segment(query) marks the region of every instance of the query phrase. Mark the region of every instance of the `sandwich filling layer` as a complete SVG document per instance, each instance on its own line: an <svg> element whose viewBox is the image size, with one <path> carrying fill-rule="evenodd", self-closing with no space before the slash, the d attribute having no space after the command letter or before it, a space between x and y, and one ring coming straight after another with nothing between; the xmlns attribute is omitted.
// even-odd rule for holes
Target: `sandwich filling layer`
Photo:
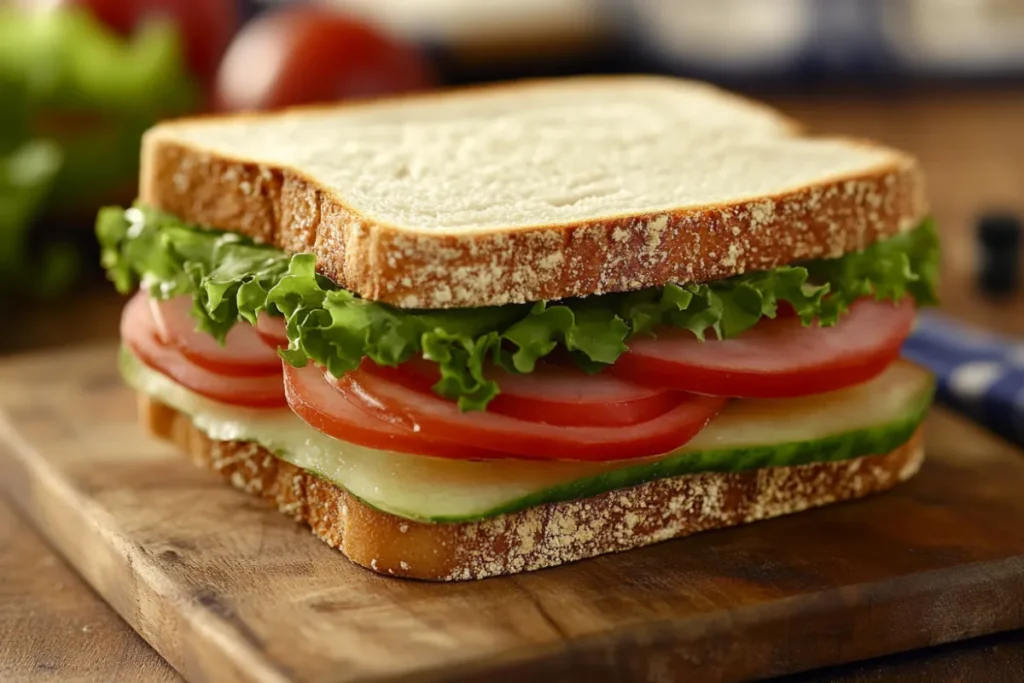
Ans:
<svg viewBox="0 0 1024 683"><path fill-rule="evenodd" d="M867 298L894 303L909 299L919 306L934 303L938 266L938 242L930 220L908 232L836 258L810 261L707 283L673 284L632 292L597 295L579 299L479 308L435 309L403 309L359 298L317 273L313 254L289 254L234 234L205 229L160 212L140 207L125 210L114 207L101 211L97 226L105 266L119 290L128 294L140 280L150 296L163 301L178 297L192 297L193 326L221 342L237 324L259 325L261 317L279 321L280 335L287 345L280 355L295 368L312 362L339 378L368 362L390 368L421 357L431 363L434 393L468 411L484 411L502 391L499 374L531 375L551 359L570 364L588 374L618 369L635 342L679 330L699 341L736 338L763 322L791 314L805 327L835 326L857 301ZM726 393L743 396L742 387Z"/></svg>
<svg viewBox="0 0 1024 683"><path fill-rule="evenodd" d="M258 443L276 456L338 485L375 508L410 519L445 523L475 520L548 502L578 499L656 479L701 472L731 472L839 460L886 453L907 442L921 422L933 395L931 375L899 359L900 346L911 330L917 306L934 303L939 249L930 223L852 253L704 283L687 283L576 299L484 308L404 309L360 298L317 273L311 254L288 254L232 233L213 231L146 208L103 210L97 228L110 278L126 293L140 287L122 315L122 371L132 387L185 414L212 439Z"/></svg>
<svg viewBox="0 0 1024 683"><path fill-rule="evenodd" d="M551 502L583 498L661 478L708 471L730 472L840 460L890 452L908 441L925 416L935 388L931 375L901 360L867 383L823 395L779 400L734 400L693 439L674 452L653 458L596 462L497 460L476 461L406 454L368 448L330 437L309 426L287 408L250 408L219 402L197 394L139 360L127 349L121 351L121 371L128 385L185 414L212 440L255 442L282 459L337 485L376 509L413 520L436 522L468 522Z"/></svg>

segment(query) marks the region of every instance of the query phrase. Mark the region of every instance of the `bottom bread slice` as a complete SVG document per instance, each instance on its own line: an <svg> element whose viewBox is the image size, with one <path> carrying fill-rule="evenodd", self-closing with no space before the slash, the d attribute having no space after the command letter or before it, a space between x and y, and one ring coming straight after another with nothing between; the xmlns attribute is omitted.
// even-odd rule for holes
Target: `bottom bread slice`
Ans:
<svg viewBox="0 0 1024 683"><path fill-rule="evenodd" d="M384 574L430 580L467 580L540 569L612 552L627 550L700 532L784 515L885 490L916 474L923 460L923 437L920 430L904 445L889 453L835 462L763 469L740 473L702 473L657 480L579 500L550 503L476 522L432 524L409 520L370 507L341 488L277 458L256 443L212 440L192 424L191 418L140 393L140 420L154 435L175 442L196 464L219 473L237 488L272 501L284 513L310 526L316 535L360 565Z"/></svg>

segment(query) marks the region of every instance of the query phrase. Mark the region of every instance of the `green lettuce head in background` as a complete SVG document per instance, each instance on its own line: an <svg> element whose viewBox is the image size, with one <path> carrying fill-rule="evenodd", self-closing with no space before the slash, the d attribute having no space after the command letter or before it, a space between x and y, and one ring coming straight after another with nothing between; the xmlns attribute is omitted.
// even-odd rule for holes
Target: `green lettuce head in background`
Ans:
<svg viewBox="0 0 1024 683"><path fill-rule="evenodd" d="M189 111L197 103L197 91L187 72L176 29L171 23L155 22L142 26L130 40L114 34L85 11L74 7L32 14L17 9L0 7L0 244L0 292L15 291L46 297L66 290L73 282L80 264L73 247L50 240L39 253L29 253L29 232L40 220L71 221L91 215L100 204L134 194L141 133L160 118Z"/></svg>

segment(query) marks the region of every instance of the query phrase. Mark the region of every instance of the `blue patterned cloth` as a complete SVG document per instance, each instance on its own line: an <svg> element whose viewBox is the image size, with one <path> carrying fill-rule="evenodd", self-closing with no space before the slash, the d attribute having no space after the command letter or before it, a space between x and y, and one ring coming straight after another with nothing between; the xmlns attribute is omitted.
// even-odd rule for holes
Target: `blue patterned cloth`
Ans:
<svg viewBox="0 0 1024 683"><path fill-rule="evenodd" d="M903 356L927 368L936 374L938 381L937 402L967 416L993 432L1020 445L1024 445L1024 342L1010 339L969 327L934 312L924 312L919 315L917 327L903 347Z"/></svg>

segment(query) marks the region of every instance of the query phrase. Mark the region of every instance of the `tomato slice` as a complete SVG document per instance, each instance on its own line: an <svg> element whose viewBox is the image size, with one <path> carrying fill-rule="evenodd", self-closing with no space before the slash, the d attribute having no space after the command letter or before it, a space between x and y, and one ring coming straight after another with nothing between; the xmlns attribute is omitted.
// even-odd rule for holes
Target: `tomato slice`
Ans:
<svg viewBox="0 0 1024 683"><path fill-rule="evenodd" d="M341 440L376 449L423 455L473 460L507 457L505 454L452 442L430 441L408 427L381 419L355 405L325 380L322 370L311 364L302 369L284 364L284 386L289 405L295 414L318 431Z"/></svg>
<svg viewBox="0 0 1024 683"><path fill-rule="evenodd" d="M170 377L180 384L199 394L224 403L254 407L280 407L286 405L285 395L280 373L247 377L224 376L192 362L176 348L162 343L145 293L140 292L133 297L125 307L121 321L121 335L124 343L146 365Z"/></svg>
<svg viewBox="0 0 1024 683"><path fill-rule="evenodd" d="M193 363L218 374L231 376L280 375L281 361L273 347L269 347L257 331L247 324L237 324L227 334L225 343L222 347L210 334L196 330L196 320L191 316L192 298L188 296L180 296L165 301L149 300L159 338L166 344L174 347Z"/></svg>
<svg viewBox="0 0 1024 683"><path fill-rule="evenodd" d="M605 373L590 376L576 368L540 362L532 373L523 375L509 372L496 367L487 368L485 375L499 383L501 393L488 404L487 412L505 415L527 421L563 426L621 426L637 424L654 418L677 406L681 398L674 392L631 383ZM380 366L368 361L363 363L361 370L424 393L432 392L432 387L440 378L439 365L418 357L397 367Z"/></svg>
<svg viewBox="0 0 1024 683"><path fill-rule="evenodd" d="M753 328L733 339L700 342L687 330L669 330L654 338L635 338L629 342L630 349L610 368L615 375L635 382L697 393L732 397L777 398L809 395L831 391L864 382L879 374L898 357L902 343L911 331L915 313L914 302L908 298L897 304L865 299L855 302L834 327L803 326L798 318L789 316L762 320Z"/></svg>
<svg viewBox="0 0 1024 683"><path fill-rule="evenodd" d="M480 448L499 450L524 459L586 460L593 461L637 458L667 453L689 441L716 415L726 402L724 398L678 394L673 408L654 419L631 426L569 427L522 420L490 412L461 412L454 402L408 388L374 375L357 370L340 378L328 378L342 396L383 420L411 429L428 442L456 442Z"/></svg>
<svg viewBox="0 0 1024 683"><path fill-rule="evenodd" d="M258 315L255 330L264 343L275 349L280 348L287 347L289 343L286 330L286 320L281 316L274 316L264 311Z"/></svg>

